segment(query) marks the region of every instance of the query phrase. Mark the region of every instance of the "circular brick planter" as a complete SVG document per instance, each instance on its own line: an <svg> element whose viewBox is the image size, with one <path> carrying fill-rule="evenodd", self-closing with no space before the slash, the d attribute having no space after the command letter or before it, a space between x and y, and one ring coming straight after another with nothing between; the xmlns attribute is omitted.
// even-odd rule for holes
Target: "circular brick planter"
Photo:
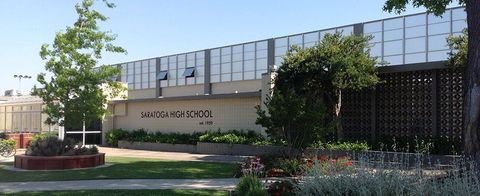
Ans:
<svg viewBox="0 0 480 196"><path fill-rule="evenodd" d="M15 155L15 159L14 166L16 168L28 170L63 170L68 169L87 168L100 166L105 164L105 153L98 153L100 154L90 155L64 156L37 156L19 155Z"/></svg>

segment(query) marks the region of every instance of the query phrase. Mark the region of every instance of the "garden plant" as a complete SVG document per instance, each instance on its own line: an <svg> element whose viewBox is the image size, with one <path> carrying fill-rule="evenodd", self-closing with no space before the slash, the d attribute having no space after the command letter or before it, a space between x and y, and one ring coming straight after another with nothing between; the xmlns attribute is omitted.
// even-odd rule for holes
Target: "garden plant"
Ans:
<svg viewBox="0 0 480 196"><path fill-rule="evenodd" d="M61 140L55 135L51 134L40 134L31 140L25 154L31 156L66 156L83 155L87 155L98 154L98 150L96 146L87 147L77 143L73 140L68 138Z"/></svg>
<svg viewBox="0 0 480 196"><path fill-rule="evenodd" d="M261 162L261 157L256 157L254 158L249 158L245 161L241 163L241 171L243 175L240 179L239 183L237 185L235 190L235 194L240 196L262 196L267 195L267 191L264 187L262 180L259 179L265 175L264 171L265 167Z"/></svg>

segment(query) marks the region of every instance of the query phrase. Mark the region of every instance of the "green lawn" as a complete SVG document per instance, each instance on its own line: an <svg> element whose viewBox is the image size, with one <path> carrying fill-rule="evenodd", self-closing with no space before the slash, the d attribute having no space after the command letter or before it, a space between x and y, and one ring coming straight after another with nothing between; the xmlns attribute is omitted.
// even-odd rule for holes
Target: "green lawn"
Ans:
<svg viewBox="0 0 480 196"><path fill-rule="evenodd" d="M76 191L49 191L27 192L23 192L7 194L5 195L26 196L41 196L45 195L60 196L110 196L108 195L115 196L130 196L151 195L174 196L192 195L207 196L221 196L228 195L228 192L224 191L208 190L78 190L80 191L74 190Z"/></svg>
<svg viewBox="0 0 480 196"><path fill-rule="evenodd" d="M205 178L232 178L238 166L236 164L220 163L213 163L186 161L169 161L156 159L140 158L112 157L106 157L107 164L114 164L111 166L103 168L68 171L54 171L16 172L3 169L7 165L11 165L14 163L4 163L0 164L0 182L13 182L36 181L51 181L74 180L101 179L182 179Z"/></svg>

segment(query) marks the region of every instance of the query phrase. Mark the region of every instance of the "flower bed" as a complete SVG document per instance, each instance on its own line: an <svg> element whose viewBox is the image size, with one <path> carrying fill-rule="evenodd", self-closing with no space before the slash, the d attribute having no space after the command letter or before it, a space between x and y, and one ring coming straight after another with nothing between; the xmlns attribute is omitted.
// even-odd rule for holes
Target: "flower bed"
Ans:
<svg viewBox="0 0 480 196"><path fill-rule="evenodd" d="M98 149L94 146L91 147L83 146L68 138L61 140L55 135L45 133L47 134L38 134L32 139L24 155L16 155L14 161L15 159L14 167L16 168L30 170L61 170L68 169L87 168L99 166L105 164L105 153L98 153Z"/></svg>
<svg viewBox="0 0 480 196"><path fill-rule="evenodd" d="M99 154L87 155L65 156L39 156L17 155L15 156L14 167L16 168L28 170L63 170L67 169L88 168L100 166L105 164L105 153L97 153Z"/></svg>

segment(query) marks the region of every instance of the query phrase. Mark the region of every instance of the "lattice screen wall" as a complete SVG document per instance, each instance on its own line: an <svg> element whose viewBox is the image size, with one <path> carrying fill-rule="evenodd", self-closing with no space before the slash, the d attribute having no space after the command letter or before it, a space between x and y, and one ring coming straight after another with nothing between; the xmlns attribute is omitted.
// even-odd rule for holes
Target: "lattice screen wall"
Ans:
<svg viewBox="0 0 480 196"><path fill-rule="evenodd" d="M371 140L379 136L394 136L398 137L409 136L418 136L435 137L439 136L460 137L462 128L462 87L462 73L447 69L436 69L434 70L412 71L405 72L385 73L379 74L384 83L379 84L374 90L366 90L359 92L346 92L343 101L343 120L345 132L345 136L350 139L358 140L362 139Z"/></svg>

